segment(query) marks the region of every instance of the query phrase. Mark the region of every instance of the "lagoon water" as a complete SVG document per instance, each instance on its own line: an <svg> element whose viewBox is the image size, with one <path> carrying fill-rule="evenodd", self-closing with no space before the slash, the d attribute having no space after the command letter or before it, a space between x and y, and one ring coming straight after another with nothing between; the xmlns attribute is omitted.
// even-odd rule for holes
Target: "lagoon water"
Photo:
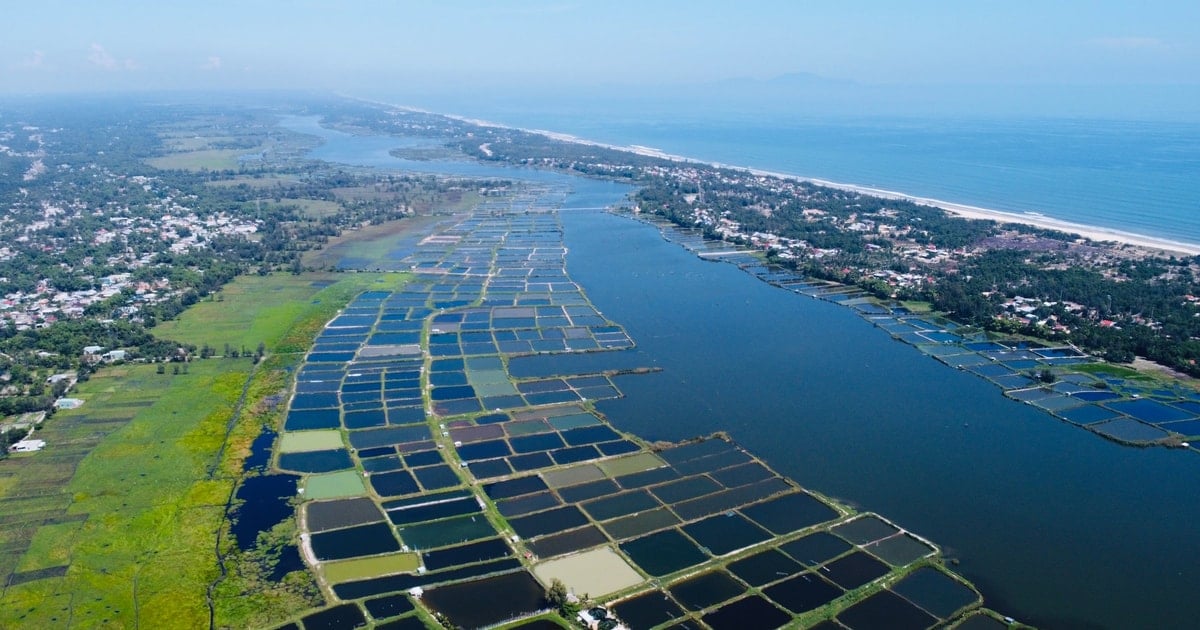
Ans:
<svg viewBox="0 0 1200 630"><path fill-rule="evenodd" d="M943 546L959 570L980 587L989 606L1046 628L1184 628L1196 626L1191 604L1200 573L1192 548L1200 515L1200 461L1194 451L1124 448L1009 399L983 380L951 369L890 338L846 308L771 287L727 264L702 261L642 223L592 210L578 209L563 213L569 272L608 317L624 325L639 347L614 361L661 367L662 373L619 378L625 398L598 405L618 427L649 439L675 440L722 430L799 483L887 517ZM336 161L395 168L411 167L379 150L386 141L325 132L321 136L338 140ZM568 198L567 208L588 208L619 199L626 187L574 178L573 186L583 194ZM488 168L519 178L530 171Z"/></svg>
<svg viewBox="0 0 1200 630"><path fill-rule="evenodd" d="M427 138L406 138L400 139L383 136L365 136L353 135L322 127L319 116L288 116L281 120L280 125L288 130L320 137L323 143L308 154L309 158L350 165L396 169L419 173L433 173L465 177L503 179L516 179L551 184L568 184L572 178L553 172L525 168L505 167L473 162L445 160L418 161L398 158L389 154L392 149L413 147L429 143Z"/></svg>
<svg viewBox="0 0 1200 630"><path fill-rule="evenodd" d="M1066 424L1028 406L1007 399L983 380L947 367L898 342L843 307L773 288L726 264L703 261L637 222L601 213L564 214L569 271L603 313L626 326L646 364L664 368L660 374L623 377L617 382L627 398L598 404L617 426L649 439L673 440L722 430L799 483L886 516L943 546L960 564L956 568L980 587L990 606L1046 628L1129 627L1194 628L1194 612L1183 607L1200 576L1195 558L1182 548L1195 538L1200 506L1192 490L1200 480L1200 460L1194 452L1125 448Z"/></svg>

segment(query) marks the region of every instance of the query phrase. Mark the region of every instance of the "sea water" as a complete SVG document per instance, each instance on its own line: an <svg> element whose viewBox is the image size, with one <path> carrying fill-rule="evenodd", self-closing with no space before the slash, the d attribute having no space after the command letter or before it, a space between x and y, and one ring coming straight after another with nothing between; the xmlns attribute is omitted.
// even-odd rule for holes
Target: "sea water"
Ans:
<svg viewBox="0 0 1200 630"><path fill-rule="evenodd" d="M643 114L614 107L597 107L584 117L570 111L483 109L461 113L504 124L571 134L584 139L623 146L640 145L691 158L891 191L1019 214L1035 213L1061 220L1191 243L1200 243L1200 123L1052 118L896 118L818 117L783 114L754 115L701 111Z"/></svg>

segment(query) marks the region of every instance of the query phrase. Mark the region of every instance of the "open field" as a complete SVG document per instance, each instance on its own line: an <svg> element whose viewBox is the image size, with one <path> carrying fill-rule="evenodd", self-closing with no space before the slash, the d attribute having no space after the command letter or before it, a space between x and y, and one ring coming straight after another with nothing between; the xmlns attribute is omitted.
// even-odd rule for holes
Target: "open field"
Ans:
<svg viewBox="0 0 1200 630"><path fill-rule="evenodd" d="M426 233L433 224L447 218L443 216L416 216L377 225L372 225L345 231L339 236L331 239L323 249L304 252L302 256L303 265L321 268L334 268L345 258L351 257L363 263L352 266L361 269L371 269L394 263L394 256L391 255L397 244L397 237Z"/></svg>
<svg viewBox="0 0 1200 630"><path fill-rule="evenodd" d="M196 151L217 148L213 145L227 143L238 139L233 136L203 136L185 132L161 134L165 146L173 151L182 152Z"/></svg>
<svg viewBox="0 0 1200 630"><path fill-rule="evenodd" d="M254 153L252 150L236 149L203 149L194 151L186 151L148 159L147 163L155 168L168 170L177 169L195 171L206 169L214 170L237 169L239 156Z"/></svg>
<svg viewBox="0 0 1200 630"><path fill-rule="evenodd" d="M386 190L380 190L375 187L363 185L364 186L340 187L330 189L337 198L352 201L361 201L398 200L405 195L404 193Z"/></svg>
<svg viewBox="0 0 1200 630"><path fill-rule="evenodd" d="M1096 375L1108 375L1119 378L1126 379L1149 379L1149 376L1132 368L1110 363L1094 363L1088 364L1077 365L1072 368L1076 371Z"/></svg>
<svg viewBox="0 0 1200 630"><path fill-rule="evenodd" d="M297 184L299 180L293 177L281 176L272 176L268 175L259 177L251 176L239 176L228 179L217 180L207 182L207 185L217 187L235 187L241 185L245 185L250 188L257 189L263 189L272 188L278 186L285 186Z"/></svg>
<svg viewBox="0 0 1200 630"><path fill-rule="evenodd" d="M306 217L313 218L320 218L337 215L343 210L342 206L338 203L334 201L307 199L289 198L283 198L278 205L294 205L299 207L301 211Z"/></svg>
<svg viewBox="0 0 1200 630"><path fill-rule="evenodd" d="M59 515L28 526L31 546L18 559L16 584L5 589L0 607L0 626L130 625L161 625L168 620L194 626L206 623L208 612L203 593L217 572L211 553L224 519L224 502L233 480L207 479L207 471L224 435L224 424L240 392L249 362L232 363L214 361L192 364L187 375L158 375L150 364L104 370L79 387L77 395L87 401L81 408L61 412L48 422L41 436L50 443L40 456L79 455L96 423L116 426L79 461L69 480L52 489L45 482L63 479L60 471L39 479L37 469L22 466L15 491L38 487L54 502L36 507L59 507ZM35 572L53 569L58 575L40 580Z"/></svg>
<svg viewBox="0 0 1200 630"><path fill-rule="evenodd" d="M298 319L318 304L313 300L331 300L335 303L361 291L382 286L392 287L398 278L393 275L312 273L296 275L279 273L266 276L241 276L208 299L193 306L185 317L159 324L154 331L157 336L200 346L206 343L220 354L226 344L238 350L244 347L252 352L261 341L269 349L274 349ZM317 295L327 287L328 295Z"/></svg>

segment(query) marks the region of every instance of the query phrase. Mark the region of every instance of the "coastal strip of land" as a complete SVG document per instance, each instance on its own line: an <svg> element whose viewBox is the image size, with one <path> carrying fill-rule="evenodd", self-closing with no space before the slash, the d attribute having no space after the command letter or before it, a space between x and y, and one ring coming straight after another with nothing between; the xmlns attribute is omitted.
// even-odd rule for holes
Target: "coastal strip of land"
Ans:
<svg viewBox="0 0 1200 630"><path fill-rule="evenodd" d="M883 189L847 184L812 178L800 178L806 181L828 187L889 199L906 201L939 208L958 216L969 219L990 220L1002 223L1013 223L1076 234L1094 241L1108 241L1167 252L1183 254L1191 256L1200 255L1200 244L1187 243L1103 227L1065 221L1038 213L1013 213L907 194ZM764 172L761 174L784 178L793 177L785 174Z"/></svg>
<svg viewBox="0 0 1200 630"><path fill-rule="evenodd" d="M480 119L453 115L444 115L449 118L483 127L510 129L543 136L554 140L627 152L642 156L748 172L758 175L802 182L893 200L899 200L939 208L959 217L1016 224L1071 233L1098 242L1110 242L1164 252L1169 254L1200 255L1200 244L1168 239L1116 229L1061 220L1039 213L1017 213L991 209L879 188L838 182L817 178L703 160L666 152L653 147L638 145L618 145L588 140L574 135L541 129L517 127ZM407 111L431 113L417 108L387 104Z"/></svg>

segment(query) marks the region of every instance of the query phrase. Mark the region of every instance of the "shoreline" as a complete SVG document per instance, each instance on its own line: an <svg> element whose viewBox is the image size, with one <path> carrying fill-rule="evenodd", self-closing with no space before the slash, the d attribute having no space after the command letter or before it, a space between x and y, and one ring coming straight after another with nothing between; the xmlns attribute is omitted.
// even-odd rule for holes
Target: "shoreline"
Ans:
<svg viewBox="0 0 1200 630"><path fill-rule="evenodd" d="M1126 245L1169 254L1200 256L1200 244L1179 241L1116 229L1067 221L1040 214L1023 214L997 210L883 189L767 170L707 161L669 153L655 148L637 145L623 146L589 140L569 134L541 129L518 127L460 115L443 113L367 99L357 100L413 112L441 115L451 119L484 127L510 129L543 136L555 140L621 151L643 156L746 172L751 174L809 183L836 189L893 200L901 200L941 209L953 215L968 219L993 221L1061 231L1100 243Z"/></svg>
<svg viewBox="0 0 1200 630"><path fill-rule="evenodd" d="M1002 223L1012 223L1041 228L1056 230L1076 235L1101 243L1114 243L1191 256L1200 255L1200 245L1167 239L1110 228L1067 221L1040 214L1021 214L990 209L882 189L811 178L799 178L805 181L824 186L888 199L909 201L917 204L940 208L953 215L969 219L990 220ZM771 175L788 177L782 174L763 172Z"/></svg>

